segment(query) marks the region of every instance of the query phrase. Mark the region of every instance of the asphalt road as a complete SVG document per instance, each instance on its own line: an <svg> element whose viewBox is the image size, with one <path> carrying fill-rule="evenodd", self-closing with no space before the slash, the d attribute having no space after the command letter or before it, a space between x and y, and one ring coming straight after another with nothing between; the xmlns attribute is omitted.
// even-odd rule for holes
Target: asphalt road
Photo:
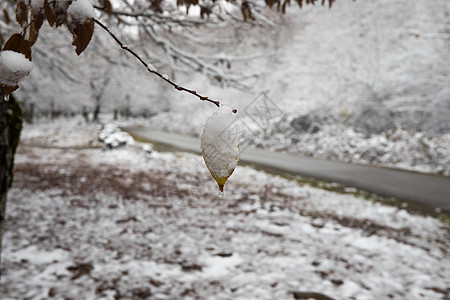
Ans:
<svg viewBox="0 0 450 300"><path fill-rule="evenodd" d="M336 182L347 186L354 187L381 195L394 197L400 200L432 208L439 208L443 211L450 212L450 178L441 176L424 174L415 172L361 165L297 156L292 154L247 148L240 156L240 161L255 165L259 167L317 179L329 182ZM201 154L200 145L200 139L146 128L133 127L124 129L140 140L158 143L179 150Z"/></svg>

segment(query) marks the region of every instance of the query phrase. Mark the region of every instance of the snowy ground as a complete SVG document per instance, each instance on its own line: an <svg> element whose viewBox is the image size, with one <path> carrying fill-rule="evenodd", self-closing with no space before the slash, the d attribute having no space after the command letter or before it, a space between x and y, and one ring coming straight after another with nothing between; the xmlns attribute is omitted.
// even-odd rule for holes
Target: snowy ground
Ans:
<svg viewBox="0 0 450 300"><path fill-rule="evenodd" d="M58 130L51 126L26 127L16 159L15 182L10 192L7 210L7 222L2 259L2 299L287 299L294 299L293 291L322 293L336 299L448 299L450 291L449 225L432 218L413 215L404 210L367 201L350 195L330 192L245 167L238 167L225 187L225 196L220 198L215 184L199 156L182 153L164 153L144 151L140 144L107 150L97 143L97 126L83 126L68 123Z"/></svg>

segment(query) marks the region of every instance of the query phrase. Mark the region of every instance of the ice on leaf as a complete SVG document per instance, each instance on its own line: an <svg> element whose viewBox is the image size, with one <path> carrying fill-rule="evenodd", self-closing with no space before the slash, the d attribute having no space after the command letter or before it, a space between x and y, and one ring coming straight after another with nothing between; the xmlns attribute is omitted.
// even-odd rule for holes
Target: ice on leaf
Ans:
<svg viewBox="0 0 450 300"><path fill-rule="evenodd" d="M234 134L234 130L232 130L236 116L232 108L226 105L221 105L215 113L208 118L202 133L201 136L201 148L204 160L207 167L218 185L221 192L223 192L223 188L225 183L236 167L239 159L239 148L237 136Z"/></svg>

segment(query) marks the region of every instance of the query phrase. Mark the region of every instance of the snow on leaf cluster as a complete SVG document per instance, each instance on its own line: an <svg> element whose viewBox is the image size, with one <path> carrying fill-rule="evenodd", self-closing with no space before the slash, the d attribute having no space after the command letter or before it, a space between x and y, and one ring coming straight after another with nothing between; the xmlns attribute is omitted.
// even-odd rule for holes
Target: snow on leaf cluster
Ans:
<svg viewBox="0 0 450 300"><path fill-rule="evenodd" d="M33 67L33 65L23 54L12 51L6 50L8 51L0 51L0 85L13 87L18 85L19 80L29 75Z"/></svg>
<svg viewBox="0 0 450 300"><path fill-rule="evenodd" d="M80 23L80 24L88 22L88 21L96 16L95 13L92 3L88 0L77 0L73 2L72 3L67 10L68 18L68 22L71 23L75 22L76 23Z"/></svg>

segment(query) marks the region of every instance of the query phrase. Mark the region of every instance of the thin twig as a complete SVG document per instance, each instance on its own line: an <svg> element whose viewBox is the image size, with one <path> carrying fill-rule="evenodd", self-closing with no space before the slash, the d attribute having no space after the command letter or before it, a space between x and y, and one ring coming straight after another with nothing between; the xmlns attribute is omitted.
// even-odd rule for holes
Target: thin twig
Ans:
<svg viewBox="0 0 450 300"><path fill-rule="evenodd" d="M22 33L20 33L24 36L26 33L27 28L33 23L35 23L36 19L31 20L22 30ZM40 8L39 13L40 14L49 6L56 3L56 1L50 1L52 2L48 2L47 4Z"/></svg>
<svg viewBox="0 0 450 300"><path fill-rule="evenodd" d="M189 89L181 86L170 80L167 76L160 73L152 67L142 58L133 50L129 48L120 41L118 37L111 32L108 27L98 20L94 18L93 21L108 33L120 46L124 50L128 52L141 62L141 63L147 70L147 71L156 75L179 91L183 91L191 94L197 97L202 101L206 101L214 104L218 107L220 107L220 102L216 100L213 100L206 96L203 96L199 94L194 90Z"/></svg>

